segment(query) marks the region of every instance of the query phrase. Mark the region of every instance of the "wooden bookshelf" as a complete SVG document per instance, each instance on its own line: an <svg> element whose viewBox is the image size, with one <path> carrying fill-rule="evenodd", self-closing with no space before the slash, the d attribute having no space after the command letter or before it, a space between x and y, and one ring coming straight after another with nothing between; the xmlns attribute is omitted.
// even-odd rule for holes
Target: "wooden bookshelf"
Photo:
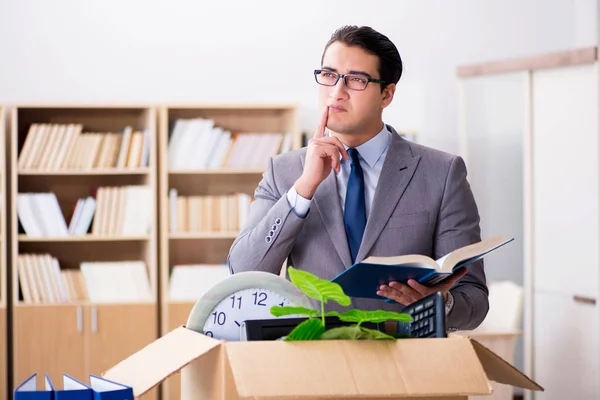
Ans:
<svg viewBox="0 0 600 400"><path fill-rule="evenodd" d="M297 126L297 111L294 105L267 104L263 105L203 105L164 107L159 112L159 190L160 250L159 255L161 319L161 329L162 335L185 323L192 308L202 289L200 284L194 298L175 297L170 291L173 266L207 264L207 268L226 263L227 254L240 228L241 209L230 212L239 202L250 201L267 165L269 155L299 148L301 144L301 136ZM163 400L174 400L180 397L179 373L163 383ZM235 224L226 218L207 227L206 219L217 214L237 215ZM171 210L171 189L177 190L177 201L184 200L181 207L188 210L177 217L180 204ZM223 137L225 131L232 134L226 150L206 150L219 148L217 137ZM267 141L270 132L283 134L280 145ZM245 197L233 200L226 206L222 197L241 192ZM253 147L253 142L243 135L248 133L258 134L252 138L260 141L265 149L262 154L260 145ZM178 122L200 119L205 122L190 123L182 129ZM171 159L184 152L188 158L182 161ZM171 225L172 218L177 219L175 231ZM206 201L207 196L215 196L216 200ZM215 208L215 202L219 202L221 209ZM246 151L240 151L243 142ZM253 153L261 153L253 158Z"/></svg>
<svg viewBox="0 0 600 400"><path fill-rule="evenodd" d="M7 234L6 221L7 211L6 158L6 147L7 137L5 127L5 109L0 106L0 400L2 400L10 398L8 391L8 382L7 369L8 365L7 342L7 319L8 293L7 254L6 250L7 246Z"/></svg>
<svg viewBox="0 0 600 400"><path fill-rule="evenodd" d="M142 106L58 106L21 105L11 107L10 186L11 212L10 219L10 259L13 313L12 324L13 386L36 371L39 376L48 373L55 384L62 382L62 374L66 373L88 383L90 374L99 374L157 338L159 334L158 315L158 229L156 191L157 185L157 112L155 108ZM153 390L144 398L157 398L158 390ZM85 210L83 199L96 207ZM51 193L55 196L35 197L38 193ZM122 286L135 281L135 288ZM77 215L77 204L80 199L82 207ZM70 225L79 227L73 232ZM66 224L59 223L61 216Z"/></svg>

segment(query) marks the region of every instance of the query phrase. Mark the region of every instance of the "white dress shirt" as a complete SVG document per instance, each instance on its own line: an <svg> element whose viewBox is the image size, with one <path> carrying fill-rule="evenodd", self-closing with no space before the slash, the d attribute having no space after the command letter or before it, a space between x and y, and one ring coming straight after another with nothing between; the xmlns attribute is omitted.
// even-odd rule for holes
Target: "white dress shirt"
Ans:
<svg viewBox="0 0 600 400"><path fill-rule="evenodd" d="M391 133L384 125L383 129L374 137L356 148L359 154L360 164L363 170L365 189L366 214L368 219L370 213L375 192L388 148L391 141ZM341 165L340 172L336 174L338 193L342 209L344 211L346 193L349 176L351 169L351 160L345 160L341 158ZM308 212L310 206L311 200L305 198L297 193L293 185L287 194L287 199L295 214L301 217L305 217ZM344 145L345 149L349 147Z"/></svg>

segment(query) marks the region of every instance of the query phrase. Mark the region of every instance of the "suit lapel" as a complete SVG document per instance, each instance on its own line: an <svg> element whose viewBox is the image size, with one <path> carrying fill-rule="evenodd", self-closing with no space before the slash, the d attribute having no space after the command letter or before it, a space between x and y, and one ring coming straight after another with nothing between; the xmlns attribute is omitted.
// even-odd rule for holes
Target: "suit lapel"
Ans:
<svg viewBox="0 0 600 400"><path fill-rule="evenodd" d="M335 249L346 268L352 265L351 256L345 230L343 218L343 214L338 193L336 175L333 169L328 177L320 184L314 195L313 199L328 233L334 245ZM304 155L301 162L304 166Z"/></svg>
<svg viewBox="0 0 600 400"><path fill-rule="evenodd" d="M378 238L393 212L411 180L420 161L420 156L413 157L409 143L398 136L392 127L387 126L392 132L392 140L385 159L374 196L370 214L368 218L361 246L357 255L357 262L364 259Z"/></svg>

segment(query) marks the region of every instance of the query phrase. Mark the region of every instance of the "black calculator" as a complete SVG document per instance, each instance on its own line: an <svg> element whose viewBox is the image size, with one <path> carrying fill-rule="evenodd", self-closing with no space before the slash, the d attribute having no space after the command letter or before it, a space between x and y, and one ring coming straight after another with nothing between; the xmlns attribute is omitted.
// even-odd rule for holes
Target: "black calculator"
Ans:
<svg viewBox="0 0 600 400"><path fill-rule="evenodd" d="M397 334L406 335L416 338L443 338L447 337L446 328L445 301L441 292L437 292L415 302L404 308L402 312L410 315L414 320L410 322L399 322L397 326Z"/></svg>

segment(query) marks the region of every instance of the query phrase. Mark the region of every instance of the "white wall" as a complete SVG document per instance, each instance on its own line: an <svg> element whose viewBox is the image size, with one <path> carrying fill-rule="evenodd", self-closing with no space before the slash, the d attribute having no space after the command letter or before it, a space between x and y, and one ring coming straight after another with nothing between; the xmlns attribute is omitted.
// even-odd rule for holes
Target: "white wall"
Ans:
<svg viewBox="0 0 600 400"><path fill-rule="evenodd" d="M405 71L389 121L401 128L418 128L423 142L453 152L457 152L457 96L454 67L458 64L596 44L596 0L439 0L321 1L225 0L213 1L87 0L0 0L0 99L0 103L27 102L189 103L210 101L285 101L299 103L301 128L311 129L317 122L316 87L311 71L318 66L323 46L335 28L346 23L370 25L388 35L397 45L405 63Z"/></svg>

